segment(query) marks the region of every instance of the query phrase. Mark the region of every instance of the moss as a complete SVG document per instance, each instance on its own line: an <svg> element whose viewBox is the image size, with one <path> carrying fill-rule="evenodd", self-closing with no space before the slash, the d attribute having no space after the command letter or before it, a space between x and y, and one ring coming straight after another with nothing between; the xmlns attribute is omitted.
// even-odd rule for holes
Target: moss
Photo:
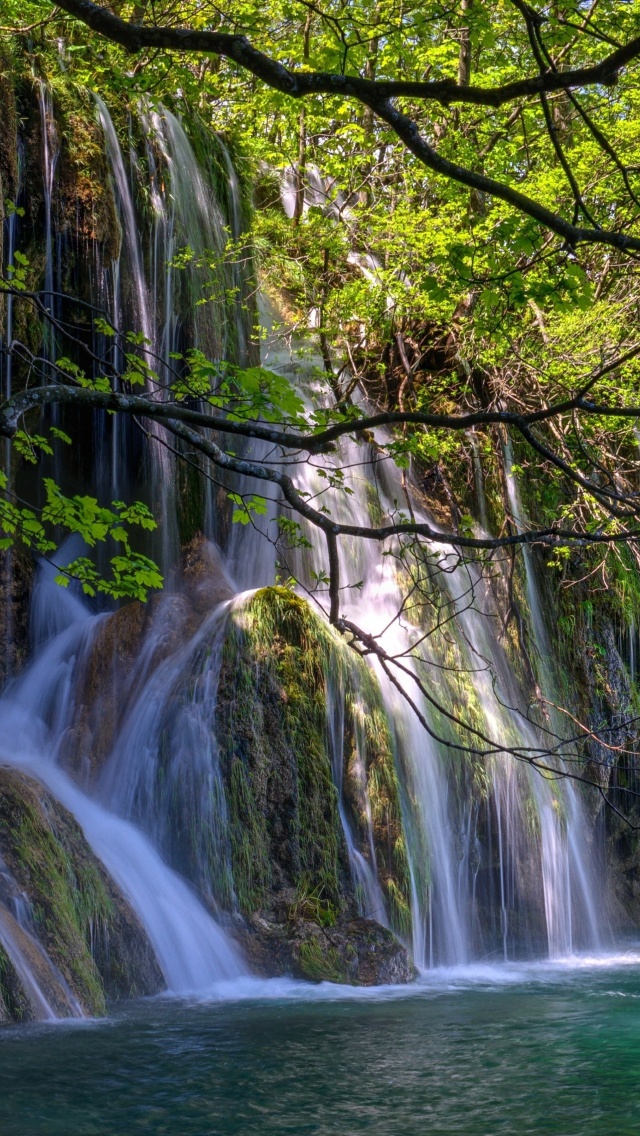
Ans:
<svg viewBox="0 0 640 1136"><path fill-rule="evenodd" d="M262 906L272 881L272 876L266 826L253 798L251 782L244 762L237 758L232 758L228 786L228 797L231 816L231 839L233 886L240 909L246 912Z"/></svg>
<svg viewBox="0 0 640 1136"><path fill-rule="evenodd" d="M86 843L82 830L72 816L36 782L14 770L2 768L0 772L0 853L19 886L29 897L37 938L87 1012L96 1015L105 1012L105 991L116 997L157 992L163 985L162 976L145 934Z"/></svg>
<svg viewBox="0 0 640 1136"><path fill-rule="evenodd" d="M344 983L346 978L338 952L330 946L324 950L317 937L313 937L301 943L299 958L299 966L303 976L310 981L317 982L327 981L337 983Z"/></svg>
<svg viewBox="0 0 640 1136"><path fill-rule="evenodd" d="M278 612L264 593L259 593L242 614L242 628L235 624L225 646L218 706L218 736L221 740L228 790L234 886L242 910L248 911L266 904L269 885L283 883L296 885L303 876L332 902L340 906L339 822L338 803L326 751L322 672L315 643L300 644L300 610L284 603Z"/></svg>
<svg viewBox="0 0 640 1136"><path fill-rule="evenodd" d="M0 840L5 858L15 877L30 897L33 906L34 922L43 945L85 1007L92 1013L103 1013L105 1009L102 983L88 946L93 928L107 921L111 911L110 901L95 866L81 856L72 861L70 845L81 839L80 829L74 832L72 826L62 842L57 835L62 829L55 814L46 817L34 788L5 771L0 792Z"/></svg>
<svg viewBox="0 0 640 1136"><path fill-rule="evenodd" d="M247 604L234 612L225 647L219 687L216 727L227 793L233 881L238 905L244 913L270 908L275 892L293 888L292 906L300 916L329 927L345 909L357 906L339 810L339 791L343 796L359 846L366 857L370 854L369 819L372 827L376 870L388 899L391 924L404 934L410 926L410 886L392 741L377 682L372 672L299 596L284 588L267 588L254 594ZM328 733L327 700L330 689L335 699L344 699L344 784L335 785ZM352 768L362 755L362 777L358 781Z"/></svg>
<svg viewBox="0 0 640 1136"><path fill-rule="evenodd" d="M337 798L325 745L325 709L319 641L305 635L306 605L290 594L268 589L257 594L235 620L225 645L218 701L218 733L227 788L234 885L241 910L254 910L266 904L268 890L273 886L295 886L304 877L330 901L341 906L340 834Z"/></svg>
<svg viewBox="0 0 640 1136"><path fill-rule="evenodd" d="M303 879L299 882L295 900L288 912L289 919L294 922L300 919L308 920L321 927L331 927L336 924L338 916L337 910L323 895L320 889L312 890L307 879Z"/></svg>
<svg viewBox="0 0 640 1136"><path fill-rule="evenodd" d="M30 1020L32 1016L32 1012L16 972L4 948L0 945L0 1023L10 1021L20 1022Z"/></svg>

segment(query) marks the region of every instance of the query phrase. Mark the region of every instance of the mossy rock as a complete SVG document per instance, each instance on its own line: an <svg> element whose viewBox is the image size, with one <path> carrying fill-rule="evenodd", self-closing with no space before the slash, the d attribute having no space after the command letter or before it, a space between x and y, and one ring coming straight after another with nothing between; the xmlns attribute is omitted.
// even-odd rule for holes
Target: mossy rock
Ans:
<svg viewBox="0 0 640 1136"><path fill-rule="evenodd" d="M341 917L333 927L322 927L310 919L295 919L280 923L254 916L236 928L236 933L251 968L263 977L289 976L312 982L327 982L360 986L404 984L413 980L416 974L406 949L392 933L375 921L356 917Z"/></svg>
<svg viewBox="0 0 640 1136"><path fill-rule="evenodd" d="M0 944L0 1024L33 1020L34 1011L24 990L19 977L4 948Z"/></svg>
<svg viewBox="0 0 640 1136"><path fill-rule="evenodd" d="M297 895L315 896L319 906L337 918L356 906L339 806L339 794L363 856L370 856L366 797L369 802L376 864L372 865L388 902L388 917L399 933L410 934L410 886L392 741L378 685L370 669L311 609L307 602L287 589L275 587L258 590L243 607L234 609L225 646L218 691L216 729L227 790L233 880L236 898L242 913L272 912L280 894L292 887ZM344 756L342 785L335 785L327 718L327 697L331 683L345 706L343 737ZM359 780L355 770L357 762L363 767Z"/></svg>
<svg viewBox="0 0 640 1136"><path fill-rule="evenodd" d="M105 1012L105 997L116 998L156 993L164 987L163 978L147 936L133 912L89 847L78 823L37 781L14 769L0 766L0 854L17 885L29 900L35 937L85 1011L96 1016Z"/></svg>

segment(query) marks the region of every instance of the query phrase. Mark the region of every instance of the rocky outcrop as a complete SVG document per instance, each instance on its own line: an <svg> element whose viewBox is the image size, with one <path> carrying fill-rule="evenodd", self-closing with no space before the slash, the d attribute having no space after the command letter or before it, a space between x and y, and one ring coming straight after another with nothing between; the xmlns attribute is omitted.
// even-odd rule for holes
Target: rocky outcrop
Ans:
<svg viewBox="0 0 640 1136"><path fill-rule="evenodd" d="M416 974L406 949L392 932L373 920L357 917L343 917L332 926L324 926L310 919L295 918L282 922L276 922L254 915L236 928L236 936L254 973L267 977L289 976L314 982L328 981L333 983L363 986L402 984L412 981Z"/></svg>
<svg viewBox="0 0 640 1136"><path fill-rule="evenodd" d="M305 601L286 589L270 588L257 592L243 608L235 611L225 645L217 695L216 731L226 789L232 876L236 902L247 923L238 934L259 974L288 974L364 984L409 980L412 973L407 953L393 934L374 921L357 917L358 905L343 824L347 823L360 856L371 864L391 926L402 935L410 932L409 877L391 740L378 689L369 669L311 611ZM337 738L331 739L331 702L340 706Z"/></svg>
<svg viewBox="0 0 640 1136"><path fill-rule="evenodd" d="M240 934L261 974L301 974L326 947L325 967L343 975L343 981L392 981L365 976L397 974L405 982L411 973L405 950L391 932L409 938L411 930L409 875L392 741L377 682L368 666L294 593L284 588L264 588L209 627L203 622L231 593L215 549L200 539L185 548L174 592L147 606L131 604L99 624L82 670L74 726L66 738L66 766L84 780L97 777L130 707L158 666L192 641L167 683L166 703L158 708L154 799L161 818L161 851L174 868L192 880L205 900L239 917ZM344 830L378 888L375 908L393 932L360 918L367 901L356 885ZM185 767L179 775L172 757L184 750Z"/></svg>
<svg viewBox="0 0 640 1136"><path fill-rule="evenodd" d="M27 967L56 1013L65 1016L65 1004L74 999L86 1013L104 1014L106 999L152 994L162 989L165 983L147 936L132 910L89 847L77 822L44 787L21 771L0 766L0 998L10 1017L41 1016L24 976L11 959L10 943L15 945L15 956L27 960Z"/></svg>

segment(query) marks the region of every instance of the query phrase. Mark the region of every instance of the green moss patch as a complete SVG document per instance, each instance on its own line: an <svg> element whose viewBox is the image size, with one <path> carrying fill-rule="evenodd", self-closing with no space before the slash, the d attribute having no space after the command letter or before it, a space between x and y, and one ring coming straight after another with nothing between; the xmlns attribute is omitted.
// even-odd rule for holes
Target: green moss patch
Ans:
<svg viewBox="0 0 640 1136"><path fill-rule="evenodd" d="M375 677L369 669L299 596L284 588L267 588L255 593L244 607L233 612L220 675L216 728L227 790L233 880L237 904L244 913L272 907L273 893L292 888L294 904L321 925L329 925L355 901L339 810L339 790L364 854L369 854L367 807L371 814L377 872L389 903L389 917L396 928L406 934L410 927L409 881L391 736ZM327 720L328 684L345 700L343 785L336 786L332 769Z"/></svg>

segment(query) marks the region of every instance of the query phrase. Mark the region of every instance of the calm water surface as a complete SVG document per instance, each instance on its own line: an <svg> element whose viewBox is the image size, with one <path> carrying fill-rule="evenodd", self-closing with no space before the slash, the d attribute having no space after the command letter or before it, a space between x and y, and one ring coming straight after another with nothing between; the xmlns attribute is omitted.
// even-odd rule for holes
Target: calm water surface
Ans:
<svg viewBox="0 0 640 1136"><path fill-rule="evenodd" d="M138 1132L179 1136L280 1136L287 1134L392 1136L530 1134L557 1136L622 1136L640 1133L640 953L629 953L610 960L583 960L572 964L441 972L408 992L382 990L361 994L289 983L245 983L206 1002L179 1002L167 999L132 1003L105 1022L0 1029L0 1133L4 1136L135 1136Z"/></svg>

